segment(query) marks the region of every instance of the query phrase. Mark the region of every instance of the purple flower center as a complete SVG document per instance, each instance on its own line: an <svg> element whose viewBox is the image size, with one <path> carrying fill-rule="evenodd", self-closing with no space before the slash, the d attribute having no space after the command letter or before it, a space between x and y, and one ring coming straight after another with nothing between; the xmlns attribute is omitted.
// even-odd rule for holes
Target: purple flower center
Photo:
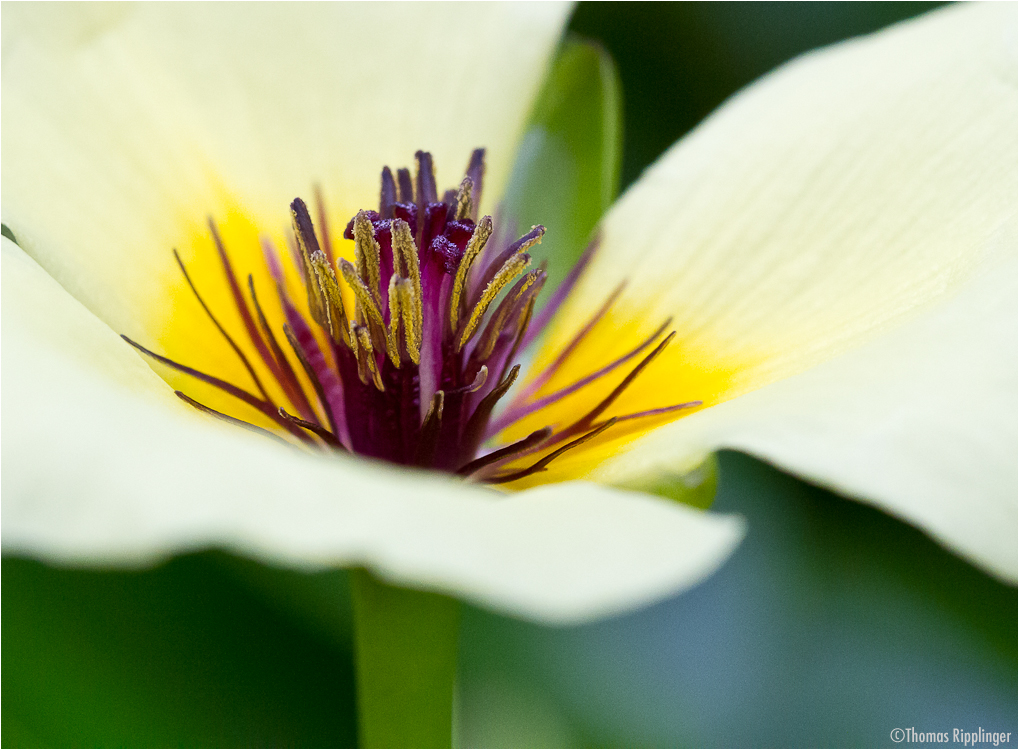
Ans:
<svg viewBox="0 0 1019 750"><path fill-rule="evenodd" d="M632 414L608 415L615 400L670 342L673 333L661 339L668 322L635 349L576 382L540 398L534 398L612 305L615 293L542 373L496 416L497 409L521 371L515 359L540 334L573 287L597 246L595 241L538 314L534 309L547 277L543 267L533 268L528 250L541 241L545 228L537 225L515 241L488 216L477 217L484 172L484 150L475 150L459 188L438 196L431 155L418 151L416 176L406 169L382 172L379 210L361 210L348 224L343 236L355 244L355 262L335 258L326 231L317 233L305 202L293 200L294 255L307 291L309 316L302 313L288 295L278 254L268 241L263 247L286 323L277 332L269 325L250 276L246 298L214 225L210 224L231 291L251 345L290 403L280 407L269 395L245 351L226 333L202 298L178 256L181 270L202 306L244 364L259 392L254 393L151 352L125 337L129 343L158 361L210 384L261 411L275 423L279 432L307 445L348 452L410 466L430 468L493 483L511 482L542 470L554 459L623 421L668 413L699 405L694 401ZM644 355L608 396L567 424L546 426L517 442L484 451L486 443L500 431ZM261 429L203 405L178 390L177 395L200 410L256 430ZM353 309L344 299L341 283L353 292ZM304 382L295 373L299 366L307 376Z"/></svg>

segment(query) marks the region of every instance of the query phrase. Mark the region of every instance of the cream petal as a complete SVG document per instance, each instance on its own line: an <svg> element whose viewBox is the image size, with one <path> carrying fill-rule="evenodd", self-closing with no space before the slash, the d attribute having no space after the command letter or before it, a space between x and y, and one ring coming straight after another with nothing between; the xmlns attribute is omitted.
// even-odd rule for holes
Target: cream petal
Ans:
<svg viewBox="0 0 1019 750"><path fill-rule="evenodd" d="M706 401L719 404L660 429L590 476L619 482L692 465L707 452L721 446L739 447L910 520L971 560L1008 581L1016 579L1016 67L1014 3L961 5L797 60L738 95L668 154L625 196L606 221L604 249L587 291L593 300L613 282L612 271L625 266L632 290L627 315L654 323L671 314L678 334L674 360L644 382L645 395L711 380L704 373L727 373L717 392L706 387Z"/></svg>
<svg viewBox="0 0 1019 750"><path fill-rule="evenodd" d="M1001 241L1010 254L965 285L956 297L930 313L833 360L657 430L594 474L595 479L623 484L693 464L708 451L723 447L745 450L839 492L864 500L920 527L949 548L1005 581L1016 582L1019 476L1017 426L1017 294L1014 226Z"/></svg>
<svg viewBox="0 0 1019 750"><path fill-rule="evenodd" d="M743 522L737 517L709 514L646 495L582 483L563 484L508 496L441 477L340 457L313 456L160 403L177 401L165 385L105 324L79 304L18 248L3 238L2 303L4 423L2 532L4 552L30 555L61 564L144 565L174 553L215 546L278 564L304 568L365 565L392 582L451 594L503 612L548 623L574 623L623 611L694 585L720 565L743 536Z"/></svg>
<svg viewBox="0 0 1019 750"><path fill-rule="evenodd" d="M222 221L239 212L260 230L279 235L289 225L289 201L321 185L337 228L359 209L376 203L380 167L408 165L418 148L434 152L441 184L458 182L473 147L489 147L487 194L497 193L508 174L514 149L570 6L558 3L255 3L136 3L3 6L3 216L23 247L69 291L118 330L136 336L155 331L168 316L167 282L180 283L169 250L180 247L186 258L208 215Z"/></svg>

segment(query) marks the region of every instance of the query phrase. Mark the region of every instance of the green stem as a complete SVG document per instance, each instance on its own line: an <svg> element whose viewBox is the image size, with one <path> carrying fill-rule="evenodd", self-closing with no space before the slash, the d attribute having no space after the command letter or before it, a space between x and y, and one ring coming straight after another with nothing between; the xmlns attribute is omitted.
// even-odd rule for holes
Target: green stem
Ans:
<svg viewBox="0 0 1019 750"><path fill-rule="evenodd" d="M404 589L383 583L364 570L354 570L351 577L354 612L359 738L362 747L451 747L453 690L455 677L460 608L457 600L436 594Z"/></svg>

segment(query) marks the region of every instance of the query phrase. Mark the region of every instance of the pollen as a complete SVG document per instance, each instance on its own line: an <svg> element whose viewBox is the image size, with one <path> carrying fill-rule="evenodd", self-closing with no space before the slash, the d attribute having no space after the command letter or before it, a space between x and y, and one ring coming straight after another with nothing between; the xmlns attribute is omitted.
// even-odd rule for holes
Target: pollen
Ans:
<svg viewBox="0 0 1019 750"><path fill-rule="evenodd" d="M431 154L416 153L416 171L382 169L379 209L358 211L342 232L350 247L329 236L320 195L317 228L307 204L298 197L290 205L292 232L288 255L263 238L261 251L276 289L258 294L251 274L244 294L230 254L211 219L209 225L234 310L213 310L176 252L181 274L198 304L247 373L250 383L234 383L164 356L124 337L130 344L155 361L220 392L236 411L215 409L178 389L177 395L203 413L311 450L343 452L450 473L471 481L509 485L542 472L565 453L583 451L611 436L621 423L660 422L700 405L697 399L620 415L614 409L621 393L639 386L638 379L672 341L667 322L635 348L550 393L545 389L579 348L592 345L589 335L615 303L618 292L606 299L591 320L578 321L576 336L540 371L524 379L518 359L541 335L598 248L596 239L577 267L540 307L546 275L543 265L533 268L530 251L541 242L546 229L539 225L512 242L506 227L478 213L484 176L484 150L474 150L460 185L439 197ZM516 440L499 439L541 419L543 412L559 416ZM222 314L242 320L245 337L232 336L220 322ZM244 408L255 409L266 427L238 417ZM570 418L562 420L564 402L578 405ZM283 270L286 258L296 271L297 284ZM283 320L277 329L268 321Z"/></svg>

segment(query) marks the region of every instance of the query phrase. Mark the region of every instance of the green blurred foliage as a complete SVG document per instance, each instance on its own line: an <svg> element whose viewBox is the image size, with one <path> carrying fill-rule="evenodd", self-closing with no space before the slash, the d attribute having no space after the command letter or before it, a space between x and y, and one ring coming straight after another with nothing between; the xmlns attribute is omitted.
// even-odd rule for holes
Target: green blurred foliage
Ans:
<svg viewBox="0 0 1019 750"><path fill-rule="evenodd" d="M598 46L568 37L563 43L530 117L530 124L523 138L504 200L505 215L519 227L518 235L536 223L544 225L547 231L541 245L530 251L536 262L547 262L547 290L553 290L574 265L584 250L598 221L611 204L618 191L622 149L621 95L617 71L610 57Z"/></svg>
<svg viewBox="0 0 1019 750"><path fill-rule="evenodd" d="M235 569L263 568L216 553L181 557L150 571L57 570L32 561L5 557L2 564L3 615L2 726L4 746L349 746L355 743L353 671L348 640L343 646L308 626L308 619L282 602L271 601L236 575ZM295 589L308 589L336 574L309 576L289 571L269 571L266 575L288 578Z"/></svg>

